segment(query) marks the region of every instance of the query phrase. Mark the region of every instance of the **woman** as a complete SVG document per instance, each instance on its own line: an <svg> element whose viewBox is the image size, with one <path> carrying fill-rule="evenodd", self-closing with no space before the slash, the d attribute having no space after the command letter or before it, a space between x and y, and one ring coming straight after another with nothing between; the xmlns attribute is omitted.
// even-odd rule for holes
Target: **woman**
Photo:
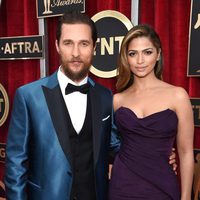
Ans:
<svg viewBox="0 0 200 200"><path fill-rule="evenodd" d="M161 80L162 72L162 52L161 43L158 35L152 28L147 25L139 25L132 28L124 38L120 51L117 86L118 92L114 97L115 121L122 139L121 149L114 162L110 184L109 200L132 200L137 199L160 200L177 199L186 200L191 199L191 192L193 172L193 113L188 95L183 88L173 86ZM181 192L179 192L179 187L177 177L168 163L168 159L175 140L176 139L180 163Z"/></svg>

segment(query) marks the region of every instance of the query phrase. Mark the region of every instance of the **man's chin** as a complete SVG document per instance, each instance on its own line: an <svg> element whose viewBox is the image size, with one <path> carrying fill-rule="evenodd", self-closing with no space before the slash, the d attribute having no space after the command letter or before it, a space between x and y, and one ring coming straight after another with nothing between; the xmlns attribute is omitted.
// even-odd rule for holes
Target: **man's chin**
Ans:
<svg viewBox="0 0 200 200"><path fill-rule="evenodd" d="M69 78L73 81L75 82L79 82L83 80L88 74L72 74L69 76L67 77Z"/></svg>
<svg viewBox="0 0 200 200"><path fill-rule="evenodd" d="M73 71L69 70L71 71L67 70L64 70L64 74L73 81L77 81L75 82L83 80L87 75L88 77L89 69L87 70L77 71Z"/></svg>

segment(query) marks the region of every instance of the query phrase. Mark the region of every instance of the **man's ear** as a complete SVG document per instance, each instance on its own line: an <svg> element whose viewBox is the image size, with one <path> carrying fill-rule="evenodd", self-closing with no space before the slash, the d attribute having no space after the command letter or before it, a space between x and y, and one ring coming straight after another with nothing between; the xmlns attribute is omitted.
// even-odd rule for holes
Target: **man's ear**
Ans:
<svg viewBox="0 0 200 200"><path fill-rule="evenodd" d="M95 55L96 48L96 44L95 42L93 49L94 53L93 54Z"/></svg>

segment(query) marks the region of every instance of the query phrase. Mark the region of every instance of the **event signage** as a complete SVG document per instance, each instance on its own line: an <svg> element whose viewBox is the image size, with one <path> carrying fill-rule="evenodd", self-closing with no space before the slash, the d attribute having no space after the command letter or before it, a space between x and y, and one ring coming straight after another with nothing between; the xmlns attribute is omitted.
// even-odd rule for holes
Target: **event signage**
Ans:
<svg viewBox="0 0 200 200"><path fill-rule="evenodd" d="M20 36L16 37L8 37L0 38L0 60L20 59L36 59L43 58L43 36Z"/></svg>
<svg viewBox="0 0 200 200"><path fill-rule="evenodd" d="M9 102L7 93L2 84L0 84L0 128L3 125L7 118L9 110Z"/></svg>
<svg viewBox="0 0 200 200"><path fill-rule="evenodd" d="M117 69L116 71L118 57L122 41L124 37L127 33L133 26L131 22L126 16L119 12L112 10L107 10L100 12L93 16L92 19L94 21L97 28L98 36L95 53L92 65L90 69L90 71L94 74L99 77L105 78L109 78L113 77L117 75Z"/></svg>
<svg viewBox="0 0 200 200"><path fill-rule="evenodd" d="M198 0L192 0L191 3L191 7L190 26L190 32L188 54L188 60L187 75L190 76L200 76L200 58L199 54L200 50L200 1Z"/></svg>
<svg viewBox="0 0 200 200"><path fill-rule="evenodd" d="M191 101L194 115L194 125L200 127L200 98L192 98L190 99Z"/></svg>
<svg viewBox="0 0 200 200"><path fill-rule="evenodd" d="M38 18L42 18L56 16L62 15L64 12L71 11L75 11L85 12L85 0L36 0L37 6L37 14Z"/></svg>
<svg viewBox="0 0 200 200"><path fill-rule="evenodd" d="M4 143L0 143L0 162L4 162L3 163L5 162L5 158L6 144Z"/></svg>
<svg viewBox="0 0 200 200"><path fill-rule="evenodd" d="M5 162L6 152L5 154L6 150L6 144L4 143L0 143L0 163L5 163ZM3 177L1 177L0 186L0 200L6 200L5 195L6 197L5 191L5 187L3 179Z"/></svg>

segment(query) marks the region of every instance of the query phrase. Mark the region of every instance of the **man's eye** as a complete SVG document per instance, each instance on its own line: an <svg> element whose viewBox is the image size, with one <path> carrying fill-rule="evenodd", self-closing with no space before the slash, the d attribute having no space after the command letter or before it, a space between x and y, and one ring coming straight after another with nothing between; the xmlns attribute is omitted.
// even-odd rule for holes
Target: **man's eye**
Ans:
<svg viewBox="0 0 200 200"><path fill-rule="evenodd" d="M63 43L65 44L63 45L69 45L73 44L69 41L67 41Z"/></svg>
<svg viewBox="0 0 200 200"><path fill-rule="evenodd" d="M83 46L87 46L90 45L86 42L83 42L82 45Z"/></svg>

